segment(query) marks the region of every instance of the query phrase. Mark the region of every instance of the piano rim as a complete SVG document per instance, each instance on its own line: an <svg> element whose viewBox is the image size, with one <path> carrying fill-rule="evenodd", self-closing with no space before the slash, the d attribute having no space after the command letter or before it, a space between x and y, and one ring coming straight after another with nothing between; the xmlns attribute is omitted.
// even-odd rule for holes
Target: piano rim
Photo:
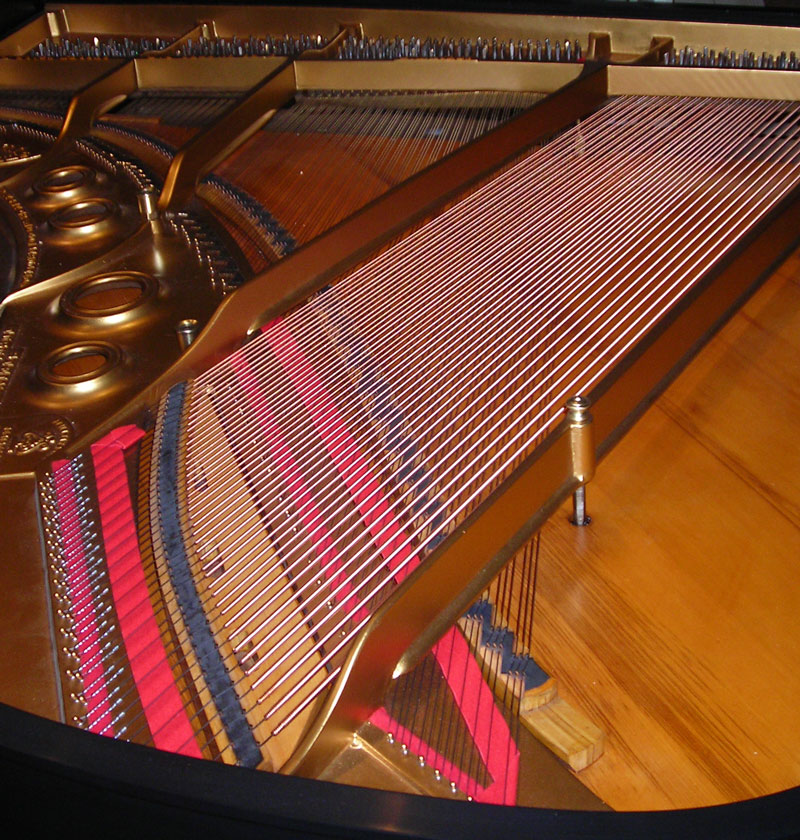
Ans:
<svg viewBox="0 0 800 840"><path fill-rule="evenodd" d="M54 816L73 830L107 830L113 823L117 836L140 836L142 831L158 829L158 836L183 837L213 830L235 832L238 838L263 837L265 828L271 829L270 837L328 836L355 837L484 838L502 832L545 838L634 838L649 837L760 838L795 837L800 831L800 787L741 802L686 810L629 812L560 810L467 803L363 788L244 769L186 757L89 733L0 704L0 762L5 789L14 805L11 824L50 826Z"/></svg>

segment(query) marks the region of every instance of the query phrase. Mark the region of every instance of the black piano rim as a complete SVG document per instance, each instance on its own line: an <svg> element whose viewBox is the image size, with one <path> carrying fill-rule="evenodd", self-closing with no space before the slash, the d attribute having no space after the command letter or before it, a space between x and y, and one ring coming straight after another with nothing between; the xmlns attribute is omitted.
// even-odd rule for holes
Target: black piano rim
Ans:
<svg viewBox="0 0 800 840"><path fill-rule="evenodd" d="M189 837L206 837L214 830L221 837L406 837L439 839L491 837L503 832L518 838L722 838L786 838L800 836L800 787L755 799L707 808L650 812L597 812L505 807L452 801L366 789L243 769L176 755L95 735L0 704L0 765L7 804L4 823L27 831L59 823L69 835L113 832L114 837Z"/></svg>

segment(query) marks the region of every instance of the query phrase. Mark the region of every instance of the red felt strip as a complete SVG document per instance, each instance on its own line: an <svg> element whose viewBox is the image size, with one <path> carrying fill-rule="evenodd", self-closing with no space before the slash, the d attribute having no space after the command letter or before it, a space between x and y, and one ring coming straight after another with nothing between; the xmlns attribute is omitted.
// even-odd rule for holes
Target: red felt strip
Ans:
<svg viewBox="0 0 800 840"><path fill-rule="evenodd" d="M322 514L316 504L291 449L287 443L258 383L247 362L237 354L230 358L230 363L249 403L250 409L258 420L271 456L295 505L298 515L315 546L322 572L336 591L336 600L344 602L347 609L353 609L357 603L356 598L347 598L353 586L339 574L342 562L329 534ZM366 609L362 607L355 612L355 620L366 617Z"/></svg>
<svg viewBox="0 0 800 840"><path fill-rule="evenodd" d="M169 664L150 600L139 551L135 519L129 493L124 451L145 434L135 426L125 426L113 431L91 447L109 577L122 635L133 675L155 746L161 749L195 757L202 757Z"/></svg>

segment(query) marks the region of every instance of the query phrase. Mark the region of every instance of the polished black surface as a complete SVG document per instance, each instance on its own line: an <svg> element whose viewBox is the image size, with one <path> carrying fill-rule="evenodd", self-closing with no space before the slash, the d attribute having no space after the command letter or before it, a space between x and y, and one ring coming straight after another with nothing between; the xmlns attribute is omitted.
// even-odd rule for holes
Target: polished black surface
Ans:
<svg viewBox="0 0 800 840"><path fill-rule="evenodd" d="M69 835L157 838L211 837L259 838L268 837L410 837L437 840L491 838L597 838L601 840L636 838L743 838L787 838L800 836L800 789L732 805L683 811L626 813L526 809L449 801L362 789L223 766L112 740L73 729L0 705L0 762L7 814L13 825L30 829L51 827L55 819Z"/></svg>

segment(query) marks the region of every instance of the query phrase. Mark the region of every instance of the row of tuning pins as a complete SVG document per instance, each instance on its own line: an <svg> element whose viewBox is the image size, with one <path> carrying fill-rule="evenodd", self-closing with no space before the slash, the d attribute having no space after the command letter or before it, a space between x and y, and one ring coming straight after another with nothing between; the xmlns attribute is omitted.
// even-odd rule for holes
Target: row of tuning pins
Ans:
<svg viewBox="0 0 800 840"><path fill-rule="evenodd" d="M796 70L800 69L797 54L793 51L788 54L783 50L778 56L764 52L759 55L752 51L744 50L740 53L727 49L716 51L707 47L696 50L688 46L679 50L671 50L663 56L663 63L668 66L733 68L744 69L765 69Z"/></svg>
<svg viewBox="0 0 800 840"><path fill-rule="evenodd" d="M208 227L203 223L182 211L174 218L170 220L170 226L176 234L180 235L194 254L198 264L205 267L209 280L214 287L220 286L222 291L226 293L241 285L243 278L233 267L231 262L223 252L217 239Z"/></svg>
<svg viewBox="0 0 800 840"><path fill-rule="evenodd" d="M471 39L437 39L412 37L408 39L397 36L393 39L377 38L358 38L350 35L338 49L338 58L344 60L389 60L405 58L457 58L481 60L513 61L577 62L582 60L582 50L578 41L565 40L563 46L558 39L554 43L548 38L541 40L500 41L496 38L486 39L480 37L473 43Z"/></svg>
<svg viewBox="0 0 800 840"><path fill-rule="evenodd" d="M159 51L170 45L171 40L158 37L149 38L145 37L138 38L118 37L102 39L97 36L84 38L77 36L44 40L28 53L29 58L59 59L64 58L132 58L149 51Z"/></svg>
<svg viewBox="0 0 800 840"><path fill-rule="evenodd" d="M322 49L329 43L329 39L321 35L305 35L291 36L287 34L281 37L269 35L263 37L251 36L247 38L231 37L209 37L190 38L175 51L174 56L197 57L283 56L288 57L300 56L305 51Z"/></svg>
<svg viewBox="0 0 800 840"><path fill-rule="evenodd" d="M350 35L338 48L338 58L345 60L388 60L402 58L456 58L499 61L579 62L584 58L578 41L532 40L505 41L478 37L474 43L472 39L400 38L358 38ZM305 35L286 36L213 37L190 38L173 52L176 57L298 56L306 51L323 49L331 41L321 35ZM170 45L171 41L160 38L110 38L101 40L98 36L88 39L77 36L72 38L46 39L28 54L34 58L132 58L149 51L159 51Z"/></svg>
<svg viewBox="0 0 800 840"><path fill-rule="evenodd" d="M58 523L53 479L49 478L39 485L44 516L43 533L55 610L56 625L54 632L61 650L67 721L81 728L89 728L103 713L91 708L89 701L101 692L106 696L112 721L103 732L124 738L127 727L120 725L124 703L124 675L119 663L120 647L116 637L117 625L114 618L104 554L97 533L86 518L88 486L84 471L84 456L79 455L75 462L78 466L74 472L75 506L71 519ZM80 563L65 552L63 533L80 533L84 551Z"/></svg>

